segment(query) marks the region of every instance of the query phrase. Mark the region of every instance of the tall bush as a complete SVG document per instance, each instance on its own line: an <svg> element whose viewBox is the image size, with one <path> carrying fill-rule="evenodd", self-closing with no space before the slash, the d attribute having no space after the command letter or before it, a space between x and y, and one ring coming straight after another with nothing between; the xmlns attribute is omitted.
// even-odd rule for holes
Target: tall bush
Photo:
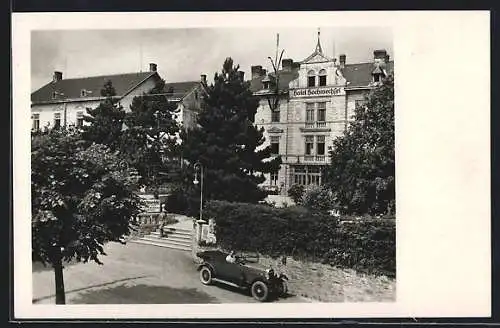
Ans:
<svg viewBox="0 0 500 328"><path fill-rule="evenodd" d="M207 203L205 210L207 216L216 219L216 232L218 241L223 248L255 252L272 256L292 256L329 264L340 267L349 268L362 272L395 276L395 220L337 218L317 212L311 212L303 207L275 208L267 206L219 201L212 201Z"/></svg>

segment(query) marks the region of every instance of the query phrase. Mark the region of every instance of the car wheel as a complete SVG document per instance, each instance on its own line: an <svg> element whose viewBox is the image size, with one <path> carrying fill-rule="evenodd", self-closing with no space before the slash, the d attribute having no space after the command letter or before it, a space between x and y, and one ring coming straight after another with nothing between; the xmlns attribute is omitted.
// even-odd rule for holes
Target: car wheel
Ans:
<svg viewBox="0 0 500 328"><path fill-rule="evenodd" d="M207 267L206 266L200 269L200 280L204 285L208 285L211 284L212 280L212 274L211 270Z"/></svg>
<svg viewBox="0 0 500 328"><path fill-rule="evenodd" d="M260 281L256 281L252 284L251 289L251 293L254 298L255 299L261 302L265 301L269 298L268 297L269 292L268 287L264 282Z"/></svg>

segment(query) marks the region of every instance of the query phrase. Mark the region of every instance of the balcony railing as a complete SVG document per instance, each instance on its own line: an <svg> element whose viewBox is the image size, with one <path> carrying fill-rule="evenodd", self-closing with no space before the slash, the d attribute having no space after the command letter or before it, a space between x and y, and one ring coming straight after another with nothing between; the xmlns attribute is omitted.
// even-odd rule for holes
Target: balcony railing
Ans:
<svg viewBox="0 0 500 328"><path fill-rule="evenodd" d="M308 130L309 129L327 129L327 123L324 121L318 121L314 122L305 122L304 129Z"/></svg>
<svg viewBox="0 0 500 328"><path fill-rule="evenodd" d="M306 162L325 162L326 160L326 156L324 155L304 155L303 159L305 163Z"/></svg>

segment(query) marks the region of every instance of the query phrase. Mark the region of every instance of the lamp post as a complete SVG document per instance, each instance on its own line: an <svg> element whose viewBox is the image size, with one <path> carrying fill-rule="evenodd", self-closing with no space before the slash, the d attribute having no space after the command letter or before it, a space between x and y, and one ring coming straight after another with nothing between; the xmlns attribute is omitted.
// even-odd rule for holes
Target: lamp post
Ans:
<svg viewBox="0 0 500 328"><path fill-rule="evenodd" d="M203 222L203 187L204 175L204 171L203 167L200 162L196 162L194 165L195 172L195 176L193 182L197 186L199 182L200 184L200 216L199 220ZM200 179L198 182L198 172L200 172Z"/></svg>

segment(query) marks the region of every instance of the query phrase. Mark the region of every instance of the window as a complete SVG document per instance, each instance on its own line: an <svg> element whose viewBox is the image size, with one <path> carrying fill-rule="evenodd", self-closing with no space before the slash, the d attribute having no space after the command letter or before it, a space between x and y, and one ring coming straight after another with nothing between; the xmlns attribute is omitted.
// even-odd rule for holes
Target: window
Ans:
<svg viewBox="0 0 500 328"><path fill-rule="evenodd" d="M315 87L316 85L316 79L315 72L312 70L308 72L308 87Z"/></svg>
<svg viewBox="0 0 500 328"><path fill-rule="evenodd" d="M326 121L326 102L322 102L317 104L317 121L322 122Z"/></svg>
<svg viewBox="0 0 500 328"><path fill-rule="evenodd" d="M263 83L264 89L269 89L269 81L264 81Z"/></svg>
<svg viewBox="0 0 500 328"><path fill-rule="evenodd" d="M272 136L270 137L271 147L271 154L275 155L279 154L279 136Z"/></svg>
<svg viewBox="0 0 500 328"><path fill-rule="evenodd" d="M271 122L280 122L280 112L279 108L274 109L276 110L272 110L271 117Z"/></svg>
<svg viewBox="0 0 500 328"><path fill-rule="evenodd" d="M37 130L41 129L40 128L40 114L36 113L37 114L32 114L32 129Z"/></svg>
<svg viewBox="0 0 500 328"><path fill-rule="evenodd" d="M54 91L52 94L52 99L57 99L58 93Z"/></svg>
<svg viewBox="0 0 500 328"><path fill-rule="evenodd" d="M313 122L314 120L314 103L306 103L306 122Z"/></svg>
<svg viewBox="0 0 500 328"><path fill-rule="evenodd" d="M270 184L274 186L276 186L278 181L278 172L275 172L270 174Z"/></svg>
<svg viewBox="0 0 500 328"><path fill-rule="evenodd" d="M59 128L61 125L61 113L54 113L54 128Z"/></svg>
<svg viewBox="0 0 500 328"><path fill-rule="evenodd" d="M309 185L321 185L321 166L306 166L298 165L292 167L293 173L293 178L292 183L306 186Z"/></svg>
<svg viewBox="0 0 500 328"><path fill-rule="evenodd" d="M312 136L306 136L305 139L305 155L312 155L313 150L314 146L314 137Z"/></svg>
<svg viewBox="0 0 500 328"><path fill-rule="evenodd" d="M83 111L80 111L78 112L77 113L76 126L78 127L82 127L83 125L84 120L84 116Z"/></svg>
<svg viewBox="0 0 500 328"><path fill-rule="evenodd" d="M86 97L87 95L87 93L85 89L82 89L81 92L81 97Z"/></svg>
<svg viewBox="0 0 500 328"><path fill-rule="evenodd" d="M326 70L322 69L319 73L319 86L326 86L326 80L327 82L326 77L327 77Z"/></svg>
<svg viewBox="0 0 500 328"><path fill-rule="evenodd" d="M317 145L316 149L317 155L325 155L325 136L317 136Z"/></svg>
<svg viewBox="0 0 500 328"><path fill-rule="evenodd" d="M380 74L374 74L373 77L374 78L374 82L380 82Z"/></svg>

